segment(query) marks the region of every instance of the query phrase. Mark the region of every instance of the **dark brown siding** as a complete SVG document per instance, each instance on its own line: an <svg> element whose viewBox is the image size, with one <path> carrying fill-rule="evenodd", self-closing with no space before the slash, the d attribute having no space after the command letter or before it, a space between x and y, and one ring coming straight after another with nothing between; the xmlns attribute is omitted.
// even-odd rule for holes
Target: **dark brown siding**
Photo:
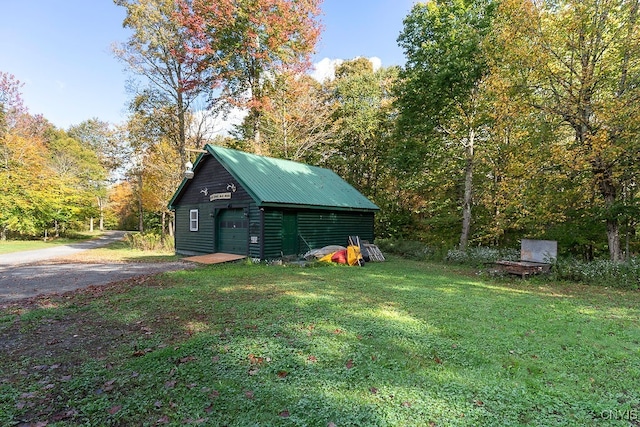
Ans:
<svg viewBox="0 0 640 427"><path fill-rule="evenodd" d="M174 202L174 205L179 204L215 203L216 205L223 206L230 204L242 203L249 204L252 200L247 192L216 159L208 154L200 163L194 177L188 184L188 186L180 198ZM214 202L210 202L210 195L220 193L231 193L231 199L227 200L218 200Z"/></svg>

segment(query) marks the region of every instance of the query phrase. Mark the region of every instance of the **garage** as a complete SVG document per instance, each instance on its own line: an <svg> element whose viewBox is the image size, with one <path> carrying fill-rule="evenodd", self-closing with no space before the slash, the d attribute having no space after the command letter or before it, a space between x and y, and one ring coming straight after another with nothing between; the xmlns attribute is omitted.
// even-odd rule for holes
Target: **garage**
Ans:
<svg viewBox="0 0 640 427"><path fill-rule="evenodd" d="M218 146L206 144L196 160L190 173L182 182L169 203L169 208L175 212L175 243L176 253L190 256L216 253L241 255L256 260L270 260L303 254L309 250L330 245L346 245L348 236L357 235L363 240L374 241L374 214L379 208L353 187L331 170L288 160L266 157Z"/></svg>
<svg viewBox="0 0 640 427"><path fill-rule="evenodd" d="M231 254L246 255L248 247L248 221L245 215L244 209L224 209L219 212L218 216L217 237L218 235L217 248L217 252L229 253Z"/></svg>

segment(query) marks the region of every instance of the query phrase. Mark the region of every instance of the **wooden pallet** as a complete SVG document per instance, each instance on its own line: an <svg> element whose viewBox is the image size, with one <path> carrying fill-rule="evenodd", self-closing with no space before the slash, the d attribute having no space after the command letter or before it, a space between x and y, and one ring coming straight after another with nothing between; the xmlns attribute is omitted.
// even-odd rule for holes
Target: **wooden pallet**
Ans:
<svg viewBox="0 0 640 427"><path fill-rule="evenodd" d="M385 257L384 256L380 250L376 245L365 242L362 242L362 246L367 252L369 256L370 261L384 262L385 261Z"/></svg>
<svg viewBox="0 0 640 427"><path fill-rule="evenodd" d="M524 278L529 275L548 273L551 268L551 264L526 261L509 261L504 260L500 261L496 261L494 264L496 271L501 272L518 275Z"/></svg>

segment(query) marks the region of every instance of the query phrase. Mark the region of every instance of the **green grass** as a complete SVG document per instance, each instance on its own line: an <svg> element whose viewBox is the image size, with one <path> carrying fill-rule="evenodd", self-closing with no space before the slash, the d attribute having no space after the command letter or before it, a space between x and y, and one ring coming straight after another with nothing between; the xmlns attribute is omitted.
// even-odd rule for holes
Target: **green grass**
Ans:
<svg viewBox="0 0 640 427"><path fill-rule="evenodd" d="M81 233L83 234L78 234L73 238L53 238L46 241L40 240L8 240L4 241L0 240L0 254L15 252L25 251L49 248L55 246L71 244L97 237L101 234L99 233Z"/></svg>
<svg viewBox="0 0 640 427"><path fill-rule="evenodd" d="M24 306L7 306L0 314L0 425L47 422L49 426L72 425L353 426L546 426L637 425L640 408L640 293L521 280L491 280L462 269L392 258L389 262L357 267L302 268L238 264L205 267L89 290Z"/></svg>
<svg viewBox="0 0 640 427"><path fill-rule="evenodd" d="M132 249L130 245L124 241L117 241L103 247L81 252L64 258L67 262L162 262L167 262L176 261L182 258L173 251L161 250L144 250Z"/></svg>

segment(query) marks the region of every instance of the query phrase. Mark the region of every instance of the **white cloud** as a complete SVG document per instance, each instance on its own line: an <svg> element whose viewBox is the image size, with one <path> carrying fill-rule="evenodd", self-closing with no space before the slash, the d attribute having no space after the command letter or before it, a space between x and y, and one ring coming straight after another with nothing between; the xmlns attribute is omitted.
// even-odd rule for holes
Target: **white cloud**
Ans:
<svg viewBox="0 0 640 427"><path fill-rule="evenodd" d="M216 114L208 110L201 110L196 112L196 122L201 123L201 131L203 131L205 137L212 138L218 135L223 136L228 136L235 125L241 124L248 111L234 106L228 113L224 114L220 113Z"/></svg>
<svg viewBox="0 0 640 427"><path fill-rule="evenodd" d="M335 77L335 69L345 61L342 59L335 59L325 58L314 64L313 70L310 74L314 79L321 83L325 82L327 79L332 81ZM382 65L381 59L377 57L370 57L369 60L373 66L373 70L376 71L380 69ZM357 57L353 59L359 58Z"/></svg>
<svg viewBox="0 0 640 427"><path fill-rule="evenodd" d="M320 61L314 64L314 68L310 75L316 80L321 83L325 82L327 79L332 81L335 77L335 70L338 66L344 62L342 59L333 59L325 58Z"/></svg>

